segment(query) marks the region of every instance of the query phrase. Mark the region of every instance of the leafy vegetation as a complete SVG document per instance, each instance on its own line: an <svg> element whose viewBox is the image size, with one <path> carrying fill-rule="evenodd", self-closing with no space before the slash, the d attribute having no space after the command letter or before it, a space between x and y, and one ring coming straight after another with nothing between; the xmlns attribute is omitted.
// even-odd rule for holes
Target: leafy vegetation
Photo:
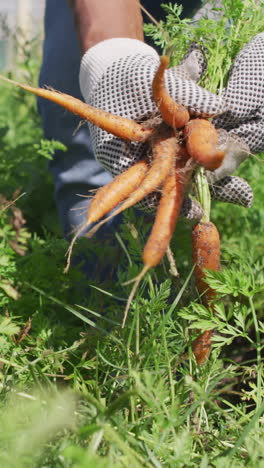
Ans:
<svg viewBox="0 0 264 468"><path fill-rule="evenodd" d="M120 326L126 301L130 288L121 285L142 270L141 254L151 222L148 216L131 211L125 214L122 224L109 242L80 240L76 248L91 263L97 258L97 267L88 282L81 268L72 268L67 276L63 274L67 244L60 234L52 196L52 184L47 169L47 160L61 143L43 141L34 97L1 83L0 104L1 165L0 236L0 364L1 368L0 393L0 453L1 467L128 467L211 467L220 468L263 467L264 419L264 396L262 360L263 342L264 263L263 246L264 213L263 209L264 185L261 157L248 159L238 172L253 185L255 196L254 206L248 210L236 206L214 203L211 217L220 230L222 245L222 271L208 274L208 283L218 291L217 315L213 316L201 305L193 282L190 243L190 223L182 220L173 239L172 249L176 256L180 279L172 277L167 261L146 276L133 303L126 327L122 330ZM207 85L212 76L211 90L224 85L233 58L242 45L263 28L263 5L252 0L224 0L224 15L218 22L202 19L194 26L190 20L181 20L179 7L166 3L167 22L160 28L147 25L146 29L164 48L177 42L173 57L176 62L187 49L188 43L201 38L208 51L209 68L202 84ZM191 354L191 343L196 334L195 329L215 328L213 351L209 361L198 369ZM26 51L22 69L26 80L34 81L39 63Z"/></svg>

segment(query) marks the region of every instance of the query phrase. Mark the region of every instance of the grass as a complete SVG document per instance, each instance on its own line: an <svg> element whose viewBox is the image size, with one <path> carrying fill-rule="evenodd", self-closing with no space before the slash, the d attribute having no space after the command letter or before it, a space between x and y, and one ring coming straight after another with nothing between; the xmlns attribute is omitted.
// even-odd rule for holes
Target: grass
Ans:
<svg viewBox="0 0 264 468"><path fill-rule="evenodd" d="M264 186L260 162L252 157L238 171L254 186L255 202L251 209L217 203L213 204L212 217L220 231L222 243L222 272L208 275L208 281L218 292L217 315L213 316L201 305L194 286L190 248L190 223L181 220L172 244L181 279L171 277L167 261L146 275L133 302L125 329L121 329L124 307L130 288L121 285L142 270L141 252L150 226L150 218L129 211L110 245L96 240L91 244L84 239L78 242L76 249L91 258L95 252L98 259L98 268L87 284L80 269L72 268L67 276L63 274L67 246L59 231L52 196L52 185L45 164L59 143L43 141L33 97L1 84L0 103L1 165L1 193L6 201L23 194L15 204L22 212L14 212L2 199L0 210L0 376L0 459L2 468L55 467L174 467L257 468L263 466L264 419L263 386L263 310L264 288L263 241L262 237L264 218L263 206ZM209 360L201 369L197 367L190 350L197 329L215 328L213 351ZM38 64L28 60L23 66L26 80L36 75ZM100 275L101 266L106 268L106 258L109 266L117 265L113 275L103 281ZM228 2L224 4L232 9L241 14L242 2ZM238 35L236 18L232 18L239 42L248 38L248 33ZM28 222L15 229L14 220L21 220L20 213ZM215 35L220 58L220 40L221 24ZM173 41L172 21L170 15L166 27ZM183 38L179 48L187 46Z"/></svg>

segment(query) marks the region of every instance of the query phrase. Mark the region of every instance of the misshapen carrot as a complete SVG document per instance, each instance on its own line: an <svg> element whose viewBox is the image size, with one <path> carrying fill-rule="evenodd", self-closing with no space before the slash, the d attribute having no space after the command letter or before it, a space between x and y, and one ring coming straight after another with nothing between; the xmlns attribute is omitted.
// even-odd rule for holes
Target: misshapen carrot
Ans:
<svg viewBox="0 0 264 468"><path fill-rule="evenodd" d="M122 325L124 327L129 308L133 299L139 284L141 280L148 270L158 265L164 256L168 248L175 229L176 224L178 220L186 189L192 173L192 165L188 165L188 157L176 158L175 164L170 173L165 180L162 189L162 194L157 211L154 223L149 237L144 249L142 258L143 258L144 267L138 276L131 281L135 282L128 299ZM127 284L131 282L130 280Z"/></svg>
<svg viewBox="0 0 264 468"><path fill-rule="evenodd" d="M212 123L207 120L198 118L189 121L185 126L184 131L184 135L186 142L187 151L194 160L208 170L215 170L221 165L225 155L225 152L217 148L218 139L218 135L216 130Z"/></svg>
<svg viewBox="0 0 264 468"><path fill-rule="evenodd" d="M115 208L134 191L136 190L144 178L148 170L148 163L144 160L138 162L116 177L109 183L103 186L97 191L90 204L87 214L87 220L80 227L71 241L68 251L67 264L64 271L67 272L69 268L71 255L74 244L78 237L84 229L101 218Z"/></svg>
<svg viewBox="0 0 264 468"><path fill-rule="evenodd" d="M164 121L169 125L174 128L178 129L183 127L188 121L190 117L188 110L182 105L175 102L169 95L166 89L165 82L164 73L168 66L169 60L168 56L162 56L160 59L160 64L154 77L152 84L152 89L154 100L159 110Z"/></svg>
<svg viewBox="0 0 264 468"><path fill-rule="evenodd" d="M218 231L215 225L211 222L206 223L200 222L193 228L192 237L193 261L195 265L194 272L198 290L202 297L204 303L206 307L213 307L211 302L215 299L216 295L215 291L205 282L205 270L220 271L220 239ZM194 341L192 345L194 355L199 366L202 365L210 355L212 330L206 330L196 339Z"/></svg>
<svg viewBox="0 0 264 468"><path fill-rule="evenodd" d="M146 128L130 119L112 114L103 110L92 107L82 101L67 94L53 90L41 88L36 88L29 85L21 84L6 78L0 75L0 78L12 84L38 96L52 101L63 107L69 111L75 114L119 138L126 140L138 142L143 142L147 140L152 133L152 129Z"/></svg>

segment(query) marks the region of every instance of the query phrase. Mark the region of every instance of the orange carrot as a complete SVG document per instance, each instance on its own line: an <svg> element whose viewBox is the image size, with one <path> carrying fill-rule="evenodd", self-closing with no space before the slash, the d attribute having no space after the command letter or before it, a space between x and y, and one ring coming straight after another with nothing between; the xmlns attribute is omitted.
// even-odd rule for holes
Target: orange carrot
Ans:
<svg viewBox="0 0 264 468"><path fill-rule="evenodd" d="M197 288L200 294L203 294L203 302L208 307L213 307L212 302L216 295L215 291L206 284L205 279L205 269L216 271L219 271L220 267L220 239L218 231L215 225L211 222L206 223L200 222L194 227L192 234L193 261L195 265L194 272L196 278ZM197 362L199 365L203 364L210 354L211 344L211 338L212 330L205 330L192 344L193 352Z"/></svg>
<svg viewBox="0 0 264 468"><path fill-rule="evenodd" d="M148 163L144 160L138 162L116 177L109 183L102 187L97 191L90 204L87 214L87 220L80 227L71 241L68 251L67 264L64 271L67 272L69 268L71 255L74 244L80 234L86 227L102 218L106 214L117 206L133 192L136 190L144 178L148 170Z"/></svg>
<svg viewBox="0 0 264 468"><path fill-rule="evenodd" d="M152 128L145 128L134 121L130 119L112 114L103 110L92 107L82 101L67 94L53 90L33 87L29 85L21 84L6 78L0 75L0 78L14 85L41 97L52 101L67 109L69 111L75 114L117 137L125 140L143 142L147 140L152 133Z"/></svg>
<svg viewBox="0 0 264 468"><path fill-rule="evenodd" d="M168 247L176 226L183 201L186 188L192 172L192 167L187 167L186 160L181 158L175 160L175 169L172 170L165 180L163 186L161 199L158 206L154 224L150 235L143 252L143 260L145 265L149 265L149 268L156 266L162 259Z"/></svg>
<svg viewBox="0 0 264 468"><path fill-rule="evenodd" d="M96 193L91 202L87 215L87 225L97 221L113 209L118 205L137 189L145 177L149 167L147 161L141 160L136 163L125 171L117 176L109 183L99 189Z"/></svg>
<svg viewBox="0 0 264 468"><path fill-rule="evenodd" d="M187 158L183 157L176 159L175 166L165 180L163 186L161 199L158 206L154 224L143 252L143 259L144 267L138 276L132 280L135 283L129 296L126 307L122 326L124 327L129 308L141 280L148 270L158 265L162 259L169 245L173 235L183 201L186 188L192 172L192 166L186 164Z"/></svg>
<svg viewBox="0 0 264 468"><path fill-rule="evenodd" d="M160 64L154 77L152 84L152 88L154 100L161 114L164 121L169 125L174 128L182 128L188 121L190 117L189 113L186 108L182 105L176 103L169 95L166 89L165 84L164 74L169 62L169 58L166 56L162 56L160 59Z"/></svg>
<svg viewBox="0 0 264 468"><path fill-rule="evenodd" d="M221 164L225 155L224 151L217 148L218 136L217 132L212 123L204 119L197 119L189 120L184 129L184 135L186 139L186 145L188 152L193 159L208 170L216 170Z"/></svg>
<svg viewBox="0 0 264 468"><path fill-rule="evenodd" d="M204 294L204 299L207 306L209 305L215 297L215 291L210 288L204 280L205 276L204 268L215 271L219 271L220 267L220 239L218 231L215 225L211 222L206 223L200 222L193 228L192 237L193 259L195 266L194 272L197 282L197 287L200 294Z"/></svg>
<svg viewBox="0 0 264 468"><path fill-rule="evenodd" d="M151 141L152 146L153 158L152 165L146 175L141 184L121 205L116 211L99 223L85 235L89 238L92 237L103 224L113 217L134 205L161 186L171 169L177 153L178 147L178 139L173 129L166 128L162 125L160 130L156 132Z"/></svg>

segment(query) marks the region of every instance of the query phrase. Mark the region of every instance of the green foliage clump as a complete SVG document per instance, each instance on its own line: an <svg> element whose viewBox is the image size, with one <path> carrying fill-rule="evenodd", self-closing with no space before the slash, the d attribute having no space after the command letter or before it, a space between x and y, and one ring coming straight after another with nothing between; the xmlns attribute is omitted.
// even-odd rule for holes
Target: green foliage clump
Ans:
<svg viewBox="0 0 264 468"><path fill-rule="evenodd" d="M207 13L202 17L196 20L188 18L181 19L182 6L176 3L169 2L162 5L167 14L166 21L161 21L158 26L154 24L149 24L145 25L145 31L146 35L152 37L156 44L162 48L163 52L169 51L171 58L172 64L176 64L180 62L187 51L191 43L195 42L203 49L206 55L208 68L201 82L201 85L213 92L222 90L228 78L228 74L234 59L241 48L256 34L263 32L264 28L263 3L253 0L224 0L221 7L216 1L210 2L211 8L207 9Z"/></svg>

